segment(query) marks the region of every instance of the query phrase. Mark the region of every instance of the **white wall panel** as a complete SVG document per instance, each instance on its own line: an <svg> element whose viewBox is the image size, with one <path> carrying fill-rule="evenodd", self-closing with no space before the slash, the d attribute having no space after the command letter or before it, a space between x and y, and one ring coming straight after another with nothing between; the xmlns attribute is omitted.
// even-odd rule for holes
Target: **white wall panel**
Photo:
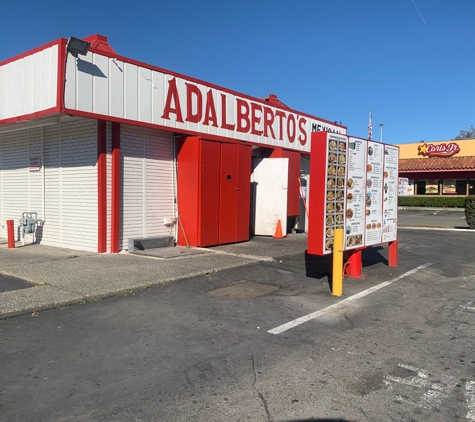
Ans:
<svg viewBox="0 0 475 422"><path fill-rule="evenodd" d="M24 58L23 79L23 92L33 92L34 88L33 85L33 81L35 72L33 66L33 60L32 56L28 56ZM27 96L23 96L23 106L25 110L33 109L33 95L29 95Z"/></svg>
<svg viewBox="0 0 475 422"><path fill-rule="evenodd" d="M58 64L58 46L54 45L43 50L25 57L6 64L0 67L0 120L13 118L38 112L49 109L56 106L57 98Z"/></svg>
<svg viewBox="0 0 475 422"><path fill-rule="evenodd" d="M110 73L108 89L109 93L108 98L109 96L110 106L109 108L111 116L116 117L123 118L124 116L124 63L120 61L111 59L109 62L109 67Z"/></svg>
<svg viewBox="0 0 475 422"><path fill-rule="evenodd" d="M41 92L41 109L44 110L56 105L56 98L58 75L58 45L41 51L41 85L42 89ZM54 92L54 98L50 99L51 92ZM53 55L53 49L54 47L54 54ZM54 75L54 78L51 76Z"/></svg>
<svg viewBox="0 0 475 422"><path fill-rule="evenodd" d="M14 73L14 84L13 89L14 87L13 109L14 115L19 116L25 114L23 106L24 96L24 90L23 92L24 84L24 73L23 71L26 58L22 60L14 62L14 67L13 65Z"/></svg>
<svg viewBox="0 0 475 422"><path fill-rule="evenodd" d="M137 66L132 65L128 63L125 63L124 68L125 87L124 106L125 114L124 118L131 120L138 120L138 70Z"/></svg>
<svg viewBox="0 0 475 422"><path fill-rule="evenodd" d="M61 246L86 250L97 251L98 216L97 167L97 120L79 119L75 121L61 124Z"/></svg>
<svg viewBox="0 0 475 422"><path fill-rule="evenodd" d="M44 128L44 147L45 169L45 220L43 228L43 238L42 243L53 246L61 246L61 171L61 125L53 125Z"/></svg>
<svg viewBox="0 0 475 422"><path fill-rule="evenodd" d="M70 59L68 54L68 61L67 59L65 74L66 74L65 93L65 107L74 109L78 109L77 98L77 92L78 86L77 77L76 60Z"/></svg>
<svg viewBox="0 0 475 422"><path fill-rule="evenodd" d="M38 217L45 222L38 230L37 239L43 244L82 250L97 251L97 126L97 121L86 119L75 119L60 124L1 134L0 142L0 193L1 197L0 212L2 219L14 219L16 228L23 211L37 212ZM28 171L30 158L43 156L44 160L39 171ZM6 237L5 229L1 229L0 236Z"/></svg>
<svg viewBox="0 0 475 422"><path fill-rule="evenodd" d="M6 114L6 84L7 80L6 75L7 70L6 66L0 66L0 94L3 93L3 95L0 95L0 116L5 116Z"/></svg>
<svg viewBox="0 0 475 422"><path fill-rule="evenodd" d="M27 169L29 134L28 130L13 133L2 134L2 161L0 165L2 176L2 201L0 205L2 208L2 226L5 220L14 220L15 232L15 236L19 235L18 227L22 212L25 211L28 204L28 171ZM25 195L17 195L21 187L25 187ZM2 228L2 237L7 237L6 226Z"/></svg>
<svg viewBox="0 0 475 422"><path fill-rule="evenodd" d="M93 91L95 94L93 100L93 108L95 113L105 115L109 115L108 85L109 71L109 62L108 58L100 55L95 54L94 57L94 65L93 69L94 75L93 81L94 85Z"/></svg>
<svg viewBox="0 0 475 422"><path fill-rule="evenodd" d="M77 105L78 109L88 112L93 112L93 78L96 79L94 76L94 66L92 53L85 56L79 56L76 58L76 64L77 72L76 76L77 80L77 89L76 93L77 97Z"/></svg>
<svg viewBox="0 0 475 422"><path fill-rule="evenodd" d="M174 216L173 153L171 133L126 125L121 125L122 180L122 207L121 211L122 219L120 238L121 248L126 249L128 245L128 238L157 236L170 234L170 230L163 225L163 218Z"/></svg>
<svg viewBox="0 0 475 422"><path fill-rule="evenodd" d="M139 68L139 76L138 80L139 84L139 115L138 120L149 123L153 120L151 119L152 113L152 74L151 70L144 68Z"/></svg>
<svg viewBox="0 0 475 422"><path fill-rule="evenodd" d="M15 222L15 236L19 236L18 224L23 212L27 211L32 212L37 212L38 217L41 218L42 210L42 168L38 171L28 171L29 157L41 157L42 147L42 128L26 130L1 135L0 188L1 201L0 206L0 213L3 225L5 220L13 219ZM0 230L0 237L7 237L6 226Z"/></svg>
<svg viewBox="0 0 475 422"><path fill-rule="evenodd" d="M29 129L29 134L28 157L31 158L40 158L40 170L28 171L28 202L25 211L36 212L40 219L42 215L43 195L42 185L43 173L41 158L42 160L43 142L43 128Z"/></svg>

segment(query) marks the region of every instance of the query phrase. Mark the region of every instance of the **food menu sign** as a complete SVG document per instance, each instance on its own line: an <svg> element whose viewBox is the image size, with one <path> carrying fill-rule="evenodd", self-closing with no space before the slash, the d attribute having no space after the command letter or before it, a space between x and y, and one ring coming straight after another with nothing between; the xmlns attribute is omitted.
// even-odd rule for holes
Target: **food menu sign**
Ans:
<svg viewBox="0 0 475 422"><path fill-rule="evenodd" d="M327 148L326 155L326 172L325 195L326 200L325 205L325 226L324 249L329 252L333 249L334 228L344 228L345 214L345 204L347 164L347 138L342 136L332 135L328 137L326 144Z"/></svg>
<svg viewBox="0 0 475 422"><path fill-rule="evenodd" d="M365 237L365 246L375 245L381 243L383 216L383 190L384 146L383 144L370 141L367 141L368 147L368 159L366 171L366 206Z"/></svg>
<svg viewBox="0 0 475 422"><path fill-rule="evenodd" d="M365 233L366 192L367 150L368 152L367 142L361 139L353 138L349 138L349 144L348 159L349 163L348 170L346 204L346 208L345 215L346 219L345 230L345 246L350 249L362 246Z"/></svg>
<svg viewBox="0 0 475 422"><path fill-rule="evenodd" d="M333 249L334 232L336 228L344 228L344 251L397 240L398 151L398 147L358 138L329 133L313 133L312 138L310 173L314 183L310 183L309 232L308 253L321 255L332 253Z"/></svg>
<svg viewBox="0 0 475 422"><path fill-rule="evenodd" d="M388 145L384 145L384 152L383 191L383 218L382 241L383 243L393 241L397 239L397 217L398 195L398 171L399 149L400 148Z"/></svg>

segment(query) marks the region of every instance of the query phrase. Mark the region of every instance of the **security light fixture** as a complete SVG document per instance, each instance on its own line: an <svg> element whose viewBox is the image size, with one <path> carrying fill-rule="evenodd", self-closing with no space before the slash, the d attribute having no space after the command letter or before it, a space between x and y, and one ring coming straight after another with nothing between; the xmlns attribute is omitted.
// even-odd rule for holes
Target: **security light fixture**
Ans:
<svg viewBox="0 0 475 422"><path fill-rule="evenodd" d="M82 40L78 38L74 37L71 36L68 41L67 46L67 51L68 51L74 54L86 55L89 49L90 45L90 43Z"/></svg>

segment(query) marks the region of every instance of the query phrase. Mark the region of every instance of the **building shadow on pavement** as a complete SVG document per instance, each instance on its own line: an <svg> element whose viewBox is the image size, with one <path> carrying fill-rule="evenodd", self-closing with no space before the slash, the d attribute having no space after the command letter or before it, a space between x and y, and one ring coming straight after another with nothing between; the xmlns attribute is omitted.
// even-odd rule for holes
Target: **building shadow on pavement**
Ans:
<svg viewBox="0 0 475 422"><path fill-rule="evenodd" d="M321 279L325 277L329 277L330 273L330 268L331 262L330 255L321 256L317 255L309 254L305 250L305 263L306 277L312 278Z"/></svg>
<svg viewBox="0 0 475 422"><path fill-rule="evenodd" d="M388 266L388 261L387 257L383 256L381 252L387 250L381 246L375 246L373 247L369 247L363 250L362 255L362 262L363 268L369 266L375 265L381 263Z"/></svg>

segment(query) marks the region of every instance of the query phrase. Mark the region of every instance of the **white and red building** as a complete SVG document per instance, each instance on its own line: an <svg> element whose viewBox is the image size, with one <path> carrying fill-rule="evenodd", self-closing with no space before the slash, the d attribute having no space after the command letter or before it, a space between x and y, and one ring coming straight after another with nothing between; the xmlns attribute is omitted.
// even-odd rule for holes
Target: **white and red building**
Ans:
<svg viewBox="0 0 475 422"><path fill-rule="evenodd" d="M43 244L83 250L114 253L127 248L129 239L173 235L179 244L203 246L249 240L249 226L256 213L251 207L253 188L251 178L257 158L288 158L288 173L286 190L287 218L299 215L299 176L309 177L310 133L323 130L345 134L346 127L285 107L274 94L264 99L258 99L118 55L100 34L84 39L92 44L86 55L75 55L67 50L67 39L60 39L0 63L0 237L6 237L5 220L13 219L17 227L23 211L36 212L42 223L37 232L37 240Z"/></svg>

